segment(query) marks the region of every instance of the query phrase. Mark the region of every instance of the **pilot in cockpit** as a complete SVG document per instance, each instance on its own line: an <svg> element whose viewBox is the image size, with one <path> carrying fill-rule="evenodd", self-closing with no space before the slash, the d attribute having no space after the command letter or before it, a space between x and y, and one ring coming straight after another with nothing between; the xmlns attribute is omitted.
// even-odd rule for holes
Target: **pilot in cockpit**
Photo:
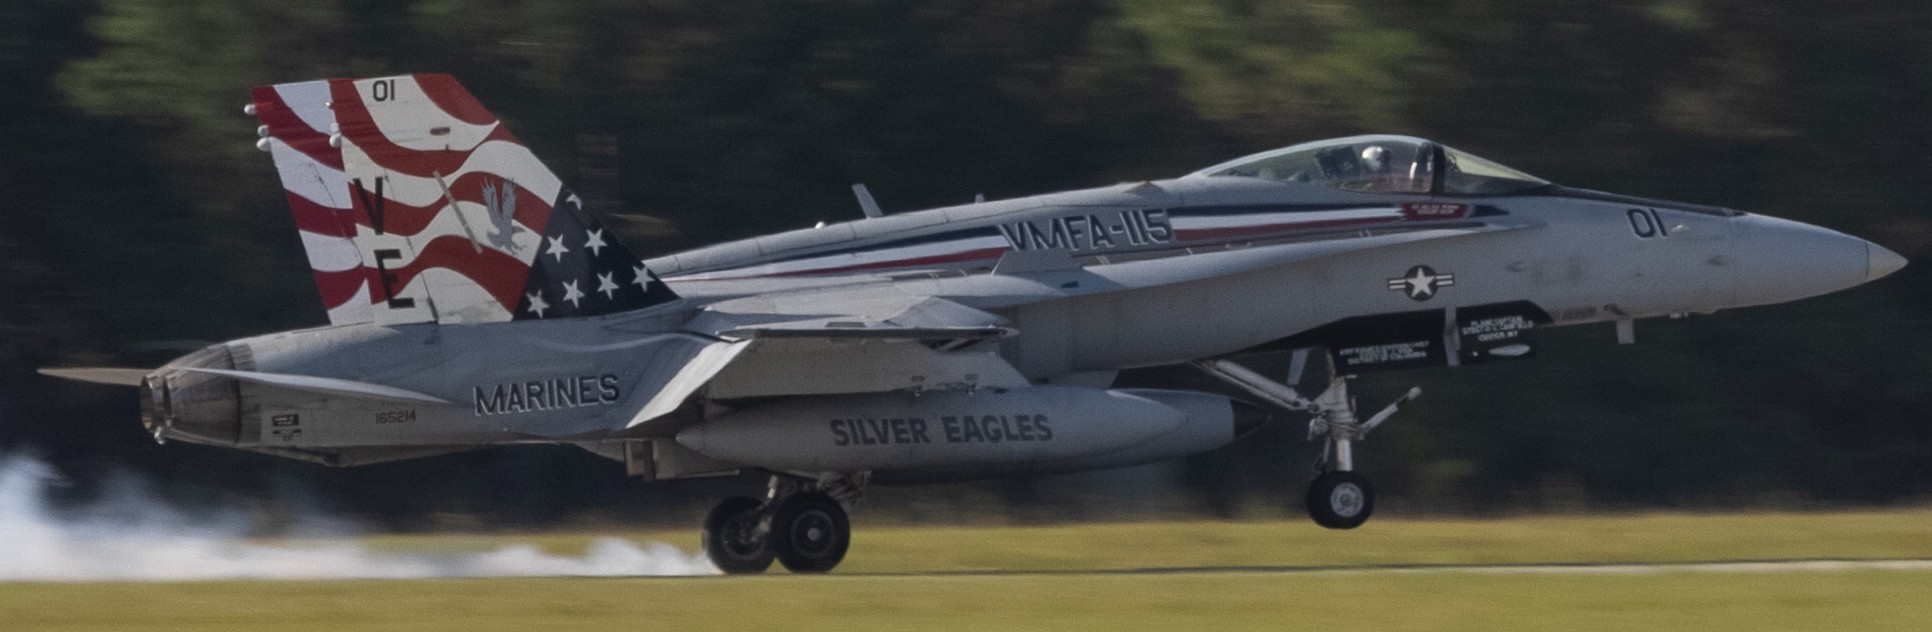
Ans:
<svg viewBox="0 0 1932 632"><path fill-rule="evenodd" d="M1353 188L1366 191L1399 192L1412 191L1416 183L1411 169L1397 169L1392 160L1388 149L1380 145L1369 145L1359 151L1359 162L1362 175Z"/></svg>
<svg viewBox="0 0 1932 632"><path fill-rule="evenodd" d="M1374 178L1387 180L1391 174L1387 150L1379 145L1370 145L1360 151L1360 159L1363 172Z"/></svg>
<svg viewBox="0 0 1932 632"><path fill-rule="evenodd" d="M1360 151L1360 157L1365 169L1371 172L1384 172L1387 162L1387 151L1379 145L1370 145Z"/></svg>
<svg viewBox="0 0 1932 632"><path fill-rule="evenodd" d="M1324 183L1344 191L1420 194L1432 193L1441 174L1442 193L1461 195L1498 195L1549 186L1548 182L1488 160L1415 137L1381 135L1340 138L1301 144L1245 157L1196 172L1205 176L1246 176L1286 182Z"/></svg>

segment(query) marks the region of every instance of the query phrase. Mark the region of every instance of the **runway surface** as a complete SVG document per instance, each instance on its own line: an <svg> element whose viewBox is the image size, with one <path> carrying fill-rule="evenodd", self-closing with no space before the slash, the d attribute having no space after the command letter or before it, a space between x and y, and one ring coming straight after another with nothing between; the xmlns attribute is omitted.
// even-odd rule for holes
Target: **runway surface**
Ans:
<svg viewBox="0 0 1932 632"><path fill-rule="evenodd" d="M881 573L866 576L937 577L942 576L1001 576L1219 574L1316 575L1323 574L1367 575L1374 574L1429 575L1454 574L1519 575L1640 575L1674 573L1750 574L1755 573L1810 573L1864 571L1932 572L1932 559L1824 559L1734 560L1662 563L1559 563L1537 564L1408 564L1329 566L1253 566L1157 567L1120 569L1002 571L998 570L968 570L921 573Z"/></svg>

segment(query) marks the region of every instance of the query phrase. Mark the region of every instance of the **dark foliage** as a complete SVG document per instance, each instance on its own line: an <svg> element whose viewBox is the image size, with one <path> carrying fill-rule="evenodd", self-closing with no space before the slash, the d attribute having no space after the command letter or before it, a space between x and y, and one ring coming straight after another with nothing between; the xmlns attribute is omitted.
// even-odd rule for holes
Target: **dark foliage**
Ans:
<svg viewBox="0 0 1932 632"><path fill-rule="evenodd" d="M1454 3L1199 0L592 2L471 0L305 3L10 0L0 13L0 445L37 450L83 482L119 468L158 473L176 496L277 498L293 489L395 528L549 524L586 515L692 520L695 505L749 480L649 486L624 479L618 465L572 449L509 449L344 471L196 447L155 447L138 429L129 392L39 379L30 369L50 364L154 365L189 343L316 324L323 320L268 159L252 150L254 122L239 112L251 84L416 70L454 72L566 173L615 175L601 210L663 219L631 245L653 253L857 215L847 185L866 181L889 211L1179 174L1247 151L1367 130L1427 135L1564 183L1764 211L1865 235L1917 259L1932 243L1925 161L1932 128L1932 6L1913 0L1861 0L1828 4L1723 0L1478 0ZM1931 273L1917 265L1879 284L1819 300L1644 326L1639 347L1614 347L1607 331L1558 331L1535 363L1375 377L1361 385L1365 402L1418 382L1430 393L1363 453L1386 493L1435 510L1903 502L1932 491L1932 384ZM1219 513L1295 502L1311 450L1289 426L1194 460L1168 494ZM1035 516L1065 500L1035 481L954 493L1024 506L1014 515ZM615 158L581 149L610 140Z"/></svg>

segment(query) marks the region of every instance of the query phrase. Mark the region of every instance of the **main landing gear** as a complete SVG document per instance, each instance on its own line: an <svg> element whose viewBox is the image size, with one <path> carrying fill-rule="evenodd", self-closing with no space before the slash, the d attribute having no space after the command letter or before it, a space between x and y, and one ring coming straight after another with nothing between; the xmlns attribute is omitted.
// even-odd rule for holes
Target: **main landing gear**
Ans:
<svg viewBox="0 0 1932 632"><path fill-rule="evenodd" d="M1205 360L1194 363L1197 367L1274 404L1290 410L1304 411L1311 414L1308 431L1308 440L1324 442L1317 466L1317 475L1310 485L1305 500L1309 516L1321 526L1333 529L1350 529L1362 525L1374 511L1374 492L1366 477L1354 472L1353 444L1364 439L1369 432L1385 422L1404 404L1420 396L1420 388L1413 388L1367 420L1357 419L1354 399L1348 392L1348 377L1332 374L1327 388L1313 400L1303 397L1291 387L1274 381L1230 360Z"/></svg>
<svg viewBox="0 0 1932 632"><path fill-rule="evenodd" d="M704 522L703 547L708 558L726 574L763 573L775 559L793 573L825 573L841 562L850 544L850 523L845 509L858 501L868 477L865 473L833 475L814 480L774 474L765 501L743 496L728 498L713 508Z"/></svg>

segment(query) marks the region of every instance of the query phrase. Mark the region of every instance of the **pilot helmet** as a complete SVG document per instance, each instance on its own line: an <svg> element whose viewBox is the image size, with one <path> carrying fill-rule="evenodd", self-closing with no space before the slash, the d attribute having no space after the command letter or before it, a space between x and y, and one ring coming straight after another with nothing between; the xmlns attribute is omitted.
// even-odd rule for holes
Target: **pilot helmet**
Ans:
<svg viewBox="0 0 1932 632"><path fill-rule="evenodd" d="M1387 158L1387 150L1378 145L1371 145L1361 150L1360 156L1363 166L1371 172L1379 172L1386 171L1388 163Z"/></svg>

